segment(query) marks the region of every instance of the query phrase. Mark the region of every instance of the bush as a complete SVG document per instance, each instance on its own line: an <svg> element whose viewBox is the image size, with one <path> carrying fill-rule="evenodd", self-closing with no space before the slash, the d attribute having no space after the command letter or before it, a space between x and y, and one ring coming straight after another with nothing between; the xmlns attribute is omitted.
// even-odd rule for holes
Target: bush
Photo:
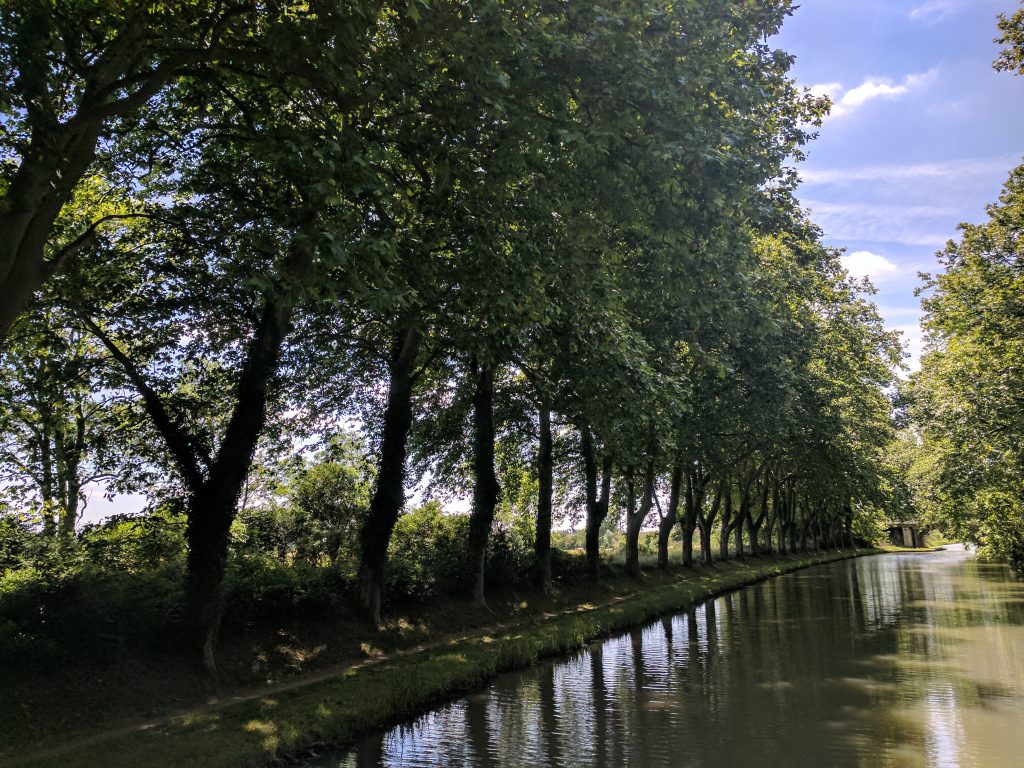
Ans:
<svg viewBox="0 0 1024 768"><path fill-rule="evenodd" d="M185 516L165 506L149 514L137 515L116 515L101 523L84 527L78 537L87 561L103 569L133 573L139 573L183 564L186 552L185 537L186 520Z"/></svg>
<svg viewBox="0 0 1024 768"><path fill-rule="evenodd" d="M585 552L577 550L569 551L553 548L551 552L552 572L553 579L568 582L578 581L589 578L589 570Z"/></svg>
<svg viewBox="0 0 1024 768"><path fill-rule="evenodd" d="M37 537L31 530L27 522L20 517L9 514L0 513L0 573L23 566L27 560L31 559L31 554L35 547Z"/></svg>
<svg viewBox="0 0 1024 768"><path fill-rule="evenodd" d="M226 630L237 630L260 625L290 623L300 616L327 616L341 609L352 592L352 583L338 570L299 562L285 563L265 555L235 554L229 561L225 584L225 612L223 620Z"/></svg>
<svg viewBox="0 0 1024 768"><path fill-rule="evenodd" d="M439 502L431 501L399 518L390 541L385 576L385 591L389 597L398 599L407 598L420 599L452 591L460 585L463 571L465 545L468 529L468 517L461 515L444 515Z"/></svg>
<svg viewBox="0 0 1024 768"><path fill-rule="evenodd" d="M516 528L495 527L492 531L488 544L488 552L485 575L489 588L498 589L521 585L528 579L534 560L533 541L525 538Z"/></svg>
<svg viewBox="0 0 1024 768"><path fill-rule="evenodd" d="M4 650L4 657L13 664L53 664L61 654L73 657L114 658L121 654L139 649L168 648L180 634L181 572L179 568L166 568L143 573L104 571L86 565L75 570L46 572L28 568L10 572L0 578L0 645Z"/></svg>

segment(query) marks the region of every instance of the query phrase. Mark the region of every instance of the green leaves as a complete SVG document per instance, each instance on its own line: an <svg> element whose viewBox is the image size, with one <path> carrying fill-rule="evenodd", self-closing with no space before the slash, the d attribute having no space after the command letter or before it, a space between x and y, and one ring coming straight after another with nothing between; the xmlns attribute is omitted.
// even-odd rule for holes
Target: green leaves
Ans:
<svg viewBox="0 0 1024 768"><path fill-rule="evenodd" d="M1014 508L1024 504L1024 348L1024 175L1024 167L1013 170L996 205L988 207L989 221L981 225L962 225L960 240L949 244L938 256L946 271L928 280L923 306L925 311L926 349L920 373L912 379L913 416L924 443L914 469L922 504L933 519L984 547L991 555L1018 564L1024 563L1024 529Z"/></svg>

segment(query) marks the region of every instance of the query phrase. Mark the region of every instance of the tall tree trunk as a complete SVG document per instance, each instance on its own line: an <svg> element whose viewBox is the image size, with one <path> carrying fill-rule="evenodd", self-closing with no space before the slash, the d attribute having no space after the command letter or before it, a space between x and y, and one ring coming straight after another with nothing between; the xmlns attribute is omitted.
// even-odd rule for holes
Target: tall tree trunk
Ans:
<svg viewBox="0 0 1024 768"><path fill-rule="evenodd" d="M538 586L546 595L552 591L551 542L553 495L553 442L551 428L551 409L547 403L542 403L538 410L539 424L539 437L537 463L538 479L538 502L534 548L535 560L535 578Z"/></svg>
<svg viewBox="0 0 1024 768"><path fill-rule="evenodd" d="M223 583L225 572L230 528L234 515L234 502L229 489L206 485L190 496L186 508L187 521L186 538L188 549L185 591L186 618L192 634L191 644L198 649L201 663L209 673L216 674L215 648L223 607Z"/></svg>
<svg viewBox="0 0 1024 768"><path fill-rule="evenodd" d="M295 245L287 255L282 268L282 282L289 287L282 292L268 292L256 329L248 344L238 381L235 403L215 457L208 457L196 451L197 444L184 425L165 409L162 399L147 382L144 373L113 340L88 318L82 320L123 368L142 399L145 410L164 441L189 492L186 506L188 555L185 589L185 612L199 659L211 675L216 675L214 649L221 616L223 580L230 528L250 468L254 451L266 423L269 387L277 373L284 339L290 331L296 299L294 287L307 285L312 269L313 254L305 245Z"/></svg>
<svg viewBox="0 0 1024 768"><path fill-rule="evenodd" d="M589 427L585 424L580 427L586 486L586 499L587 513L585 537L588 571L591 578L597 580L600 576L600 528L608 514L613 464L612 456L606 452L602 458L599 472L596 450Z"/></svg>
<svg viewBox="0 0 1024 768"><path fill-rule="evenodd" d="M637 507L634 470L631 466L626 469L625 475L626 493L627 498L626 505L625 560L625 569L628 574L634 576L639 575L639 565L637 539L633 536L634 520L637 515L636 508Z"/></svg>
<svg viewBox="0 0 1024 768"><path fill-rule="evenodd" d="M486 606L484 579L487 547L495 509L501 492L495 469L495 429L493 411L494 387L494 369L475 360L472 365L474 380L473 411L473 462L475 478L467 544L467 574L470 580L471 598L475 605Z"/></svg>
<svg viewBox="0 0 1024 768"><path fill-rule="evenodd" d="M693 567L693 538L697 525L698 513L697 506L703 503L703 490L697 487L697 480L693 470L687 469L686 474L686 479L684 499L684 514L680 523L682 538L682 563L684 567Z"/></svg>
<svg viewBox="0 0 1024 768"><path fill-rule="evenodd" d="M658 562L659 568L667 568L669 564L669 545L671 532L677 521L683 473L681 465L677 462L673 468L672 473L668 511L659 521L658 542Z"/></svg>
<svg viewBox="0 0 1024 768"><path fill-rule="evenodd" d="M416 323L408 323L398 328L389 363L389 385L376 483L368 514L360 534L359 596L361 604L373 622L379 625L381 620L381 596L388 545L394 528L404 505L405 468L408 437L413 418L412 399L414 379L413 374L416 359L423 336Z"/></svg>
<svg viewBox="0 0 1024 768"><path fill-rule="evenodd" d="M714 524L716 518L721 504L724 482L719 483L711 509L707 514L698 513L698 525L700 533L701 545L701 562L706 565L711 565L713 561L712 545L711 541Z"/></svg>
<svg viewBox="0 0 1024 768"><path fill-rule="evenodd" d="M638 510L636 506L636 502L632 471L629 474L628 487L629 500L626 519L626 570L628 574L635 577L640 575L639 550L638 542L642 527L653 506L654 490L654 472L655 456L652 448L649 456L642 481L643 485L642 497Z"/></svg>
<svg viewBox="0 0 1024 768"><path fill-rule="evenodd" d="M731 480L727 479L721 524L721 529L719 547L719 554L720 560L724 561L728 560L729 548L729 535L731 531L731 526L733 521L732 488Z"/></svg>

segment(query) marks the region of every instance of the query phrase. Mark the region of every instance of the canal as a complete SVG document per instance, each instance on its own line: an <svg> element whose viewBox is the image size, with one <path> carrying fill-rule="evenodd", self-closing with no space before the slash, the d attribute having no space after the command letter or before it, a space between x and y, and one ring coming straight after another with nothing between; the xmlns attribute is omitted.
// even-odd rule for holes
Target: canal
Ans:
<svg viewBox="0 0 1024 768"><path fill-rule="evenodd" d="M497 677L485 691L456 700L408 723L366 736L352 751L317 763L322 768L354 768L392 766L527 766L834 767L865 766L1019 767L1024 764L1024 585L1002 566L980 564L964 551L927 554L872 556L799 571L711 600L688 611L594 644L576 655Z"/></svg>

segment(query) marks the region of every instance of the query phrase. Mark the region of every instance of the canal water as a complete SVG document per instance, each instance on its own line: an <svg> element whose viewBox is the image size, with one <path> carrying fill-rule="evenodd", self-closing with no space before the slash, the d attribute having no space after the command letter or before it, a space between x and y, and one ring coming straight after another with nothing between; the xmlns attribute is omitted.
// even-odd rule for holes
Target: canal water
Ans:
<svg viewBox="0 0 1024 768"><path fill-rule="evenodd" d="M711 600L690 611L598 643L573 656L498 677L487 688L392 729L367 736L352 751L318 763L324 768L415 766L500 768L509 766L694 767L908 767L1019 768L1024 765L1024 586L1005 567L981 564L961 550L930 554L872 556L799 571Z"/></svg>

